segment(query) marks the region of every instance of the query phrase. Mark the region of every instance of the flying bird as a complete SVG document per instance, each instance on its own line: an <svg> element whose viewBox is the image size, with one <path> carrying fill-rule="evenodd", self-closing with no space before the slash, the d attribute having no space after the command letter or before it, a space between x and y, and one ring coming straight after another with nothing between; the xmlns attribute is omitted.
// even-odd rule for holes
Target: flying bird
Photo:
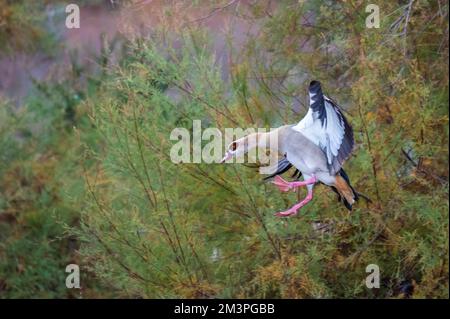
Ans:
<svg viewBox="0 0 450 319"><path fill-rule="evenodd" d="M282 157L276 168L276 172L265 179L274 177L273 182L283 193L294 189L305 186L308 192L304 199L289 209L275 214L280 217L284 217L296 215L300 209L313 199L313 189L315 184L320 182L331 187L342 199L346 207L351 210L353 205L358 199L360 194L355 191L351 185L348 176L341 167L351 154L354 146L353 130L338 105L324 94L319 81L312 81L309 86L309 110L302 120L297 125L285 125L266 133L259 132L250 134L231 143L221 163L225 162L234 157L240 156L254 148L271 146L269 142L276 135L278 146L276 150ZM293 175L303 176L303 181L286 181L280 175L293 166L298 170Z"/></svg>

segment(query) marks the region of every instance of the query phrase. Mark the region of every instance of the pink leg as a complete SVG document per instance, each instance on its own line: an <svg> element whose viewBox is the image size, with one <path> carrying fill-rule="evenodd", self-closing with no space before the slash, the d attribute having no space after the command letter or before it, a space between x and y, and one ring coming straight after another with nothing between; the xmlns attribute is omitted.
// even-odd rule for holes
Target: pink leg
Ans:
<svg viewBox="0 0 450 319"><path fill-rule="evenodd" d="M291 189L295 191L296 188L316 183L317 180L315 176L313 176L310 178L303 181L288 182L286 181L278 175L277 175L272 183L276 185L279 189L280 191L285 192L289 191Z"/></svg>
<svg viewBox="0 0 450 319"><path fill-rule="evenodd" d="M304 206L309 202L311 201L313 197L313 193L312 189L307 191L309 192L308 193L306 197L300 202L289 209L283 212L279 212L275 214L275 216L282 217L286 217L296 215L299 209Z"/></svg>

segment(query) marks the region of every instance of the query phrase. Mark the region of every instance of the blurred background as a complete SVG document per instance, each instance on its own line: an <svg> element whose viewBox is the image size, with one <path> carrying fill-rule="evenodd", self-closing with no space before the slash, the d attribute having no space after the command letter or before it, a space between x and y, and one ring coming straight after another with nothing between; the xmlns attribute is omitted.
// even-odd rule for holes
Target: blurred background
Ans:
<svg viewBox="0 0 450 319"><path fill-rule="evenodd" d="M67 1L0 0L0 298L448 298L448 0L401 0L396 1L324 0L287 1L255 0L199 1L113 0L71 1L80 7L80 29L69 29L65 26ZM315 200L294 218L280 219L272 215L303 197L302 191L286 195L263 181L255 168L247 165L175 164L170 161L170 132L177 127L192 129L192 120L201 120L203 128L272 127L299 122L308 108L307 87L312 78L322 81L326 93L340 103L355 131L356 149L345 167L356 189L370 197L374 203L359 202L350 214L329 189L318 185ZM81 289L66 288L66 265L78 264L81 276ZM368 289L365 284L368 264L377 264L381 272L380 289ZM380 8L380 28L368 28L366 6L373 2Z"/></svg>

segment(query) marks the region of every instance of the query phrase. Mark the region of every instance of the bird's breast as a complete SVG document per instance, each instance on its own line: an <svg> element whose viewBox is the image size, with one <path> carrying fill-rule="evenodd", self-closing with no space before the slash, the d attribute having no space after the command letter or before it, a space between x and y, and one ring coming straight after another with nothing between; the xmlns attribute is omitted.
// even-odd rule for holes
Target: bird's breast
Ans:
<svg viewBox="0 0 450 319"><path fill-rule="evenodd" d="M287 153L286 156L289 162L291 163L298 169L303 173L308 174L313 174L315 170L315 166L313 162L307 161L307 159L302 156L301 152L297 152L296 154L291 154Z"/></svg>

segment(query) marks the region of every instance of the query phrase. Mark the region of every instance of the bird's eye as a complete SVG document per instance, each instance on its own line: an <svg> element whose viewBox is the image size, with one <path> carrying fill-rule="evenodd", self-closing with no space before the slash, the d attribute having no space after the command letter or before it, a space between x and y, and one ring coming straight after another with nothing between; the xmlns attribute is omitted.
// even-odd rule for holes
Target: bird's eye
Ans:
<svg viewBox="0 0 450 319"><path fill-rule="evenodd" d="M230 149L233 151L235 151L237 147L237 143L233 142L230 146Z"/></svg>

